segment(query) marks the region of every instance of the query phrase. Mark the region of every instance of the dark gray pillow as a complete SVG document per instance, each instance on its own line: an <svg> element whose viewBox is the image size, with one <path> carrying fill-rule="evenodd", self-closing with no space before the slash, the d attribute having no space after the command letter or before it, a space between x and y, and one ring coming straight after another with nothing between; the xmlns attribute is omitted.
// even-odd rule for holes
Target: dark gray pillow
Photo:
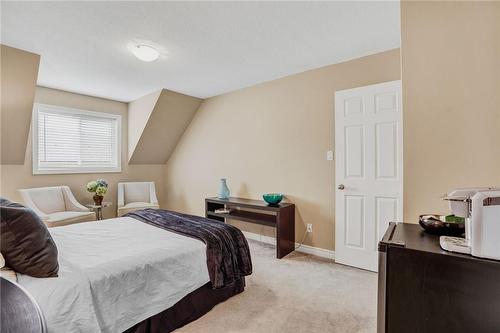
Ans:
<svg viewBox="0 0 500 333"><path fill-rule="evenodd" d="M17 272L35 277L57 277L59 268L57 247L45 225L34 211L22 205L0 197L0 251L5 259L6 265Z"/></svg>

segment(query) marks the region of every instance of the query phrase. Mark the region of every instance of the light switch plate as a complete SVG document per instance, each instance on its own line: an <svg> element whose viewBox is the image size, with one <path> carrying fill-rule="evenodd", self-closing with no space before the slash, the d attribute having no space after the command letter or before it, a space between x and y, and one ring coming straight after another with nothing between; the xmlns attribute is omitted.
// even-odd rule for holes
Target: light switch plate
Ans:
<svg viewBox="0 0 500 333"><path fill-rule="evenodd" d="M333 151L327 151L326 158L327 160L332 161L334 159L334 155Z"/></svg>

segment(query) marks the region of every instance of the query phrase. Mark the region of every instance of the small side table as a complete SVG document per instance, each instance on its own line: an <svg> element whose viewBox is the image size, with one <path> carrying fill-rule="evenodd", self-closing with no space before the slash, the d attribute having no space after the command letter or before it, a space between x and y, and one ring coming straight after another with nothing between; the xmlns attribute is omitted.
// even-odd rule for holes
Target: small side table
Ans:
<svg viewBox="0 0 500 333"><path fill-rule="evenodd" d="M97 221L98 220L102 220L103 218L102 212L102 208L112 206L112 203L110 202L102 202L101 205L90 204L86 204L85 206L90 209L91 209L95 212Z"/></svg>

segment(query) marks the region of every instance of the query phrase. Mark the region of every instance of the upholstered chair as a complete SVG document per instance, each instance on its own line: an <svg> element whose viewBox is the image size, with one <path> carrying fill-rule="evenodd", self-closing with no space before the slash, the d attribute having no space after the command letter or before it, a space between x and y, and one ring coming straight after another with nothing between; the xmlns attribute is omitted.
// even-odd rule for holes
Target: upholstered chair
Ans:
<svg viewBox="0 0 500 333"><path fill-rule="evenodd" d="M149 208L158 209L159 207L156 195L154 182L127 182L125 183L118 183L118 204L117 215L121 216L129 212Z"/></svg>
<svg viewBox="0 0 500 333"><path fill-rule="evenodd" d="M23 198L24 204L33 210L42 220L49 227L56 227L70 224L95 220L95 214L87 208L79 203L76 199L68 186L56 186L52 187L46 187L26 189L20 189L19 192Z"/></svg>

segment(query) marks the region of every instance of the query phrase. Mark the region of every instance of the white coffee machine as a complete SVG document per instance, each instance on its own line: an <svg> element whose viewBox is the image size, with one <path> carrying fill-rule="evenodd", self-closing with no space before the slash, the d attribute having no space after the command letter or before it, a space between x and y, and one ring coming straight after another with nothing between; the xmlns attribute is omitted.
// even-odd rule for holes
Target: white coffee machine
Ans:
<svg viewBox="0 0 500 333"><path fill-rule="evenodd" d="M458 189L451 192L443 199L448 200L452 214L465 218L465 238L444 236L440 236L440 246L444 249L450 251L469 254L478 257L500 260L500 188L479 188L474 188Z"/></svg>

